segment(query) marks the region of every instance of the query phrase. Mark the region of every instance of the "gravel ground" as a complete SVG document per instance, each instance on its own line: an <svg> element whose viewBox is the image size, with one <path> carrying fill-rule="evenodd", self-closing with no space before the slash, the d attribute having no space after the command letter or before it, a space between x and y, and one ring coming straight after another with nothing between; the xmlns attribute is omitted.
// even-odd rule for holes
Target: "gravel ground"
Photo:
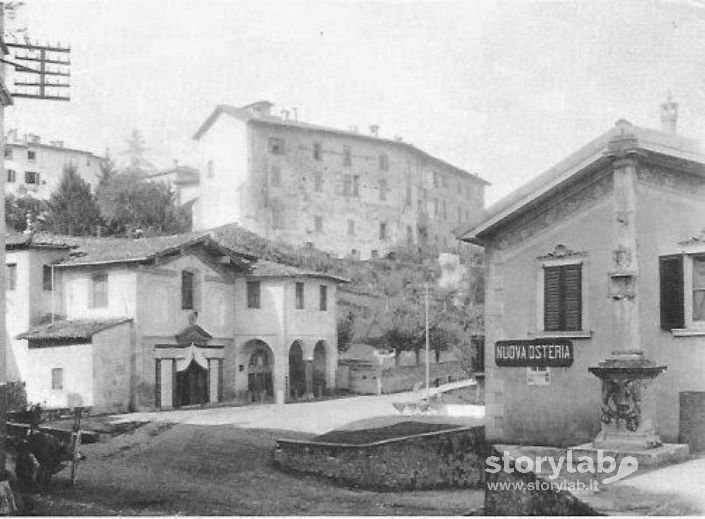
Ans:
<svg viewBox="0 0 705 519"><path fill-rule="evenodd" d="M340 418L320 418L309 422L310 432L303 432L305 419L300 416L317 411L316 404L297 404L283 407L288 411L279 417L277 429L249 428L247 422L263 416L266 423L274 422L273 413L279 406L263 406L242 412L242 408L201 410L158 414L160 420L124 428L124 433L111 436L106 434L100 444L86 445L82 450L89 458L80 465L78 484L74 487L67 486L68 470L59 474L49 495L39 498L32 513L38 515L459 515L478 513L483 503L483 491L458 490L381 493L348 489L316 478L282 473L270 465L275 438L309 438ZM393 423L410 417L380 416L372 404L370 413L351 412L355 418L372 422L376 425ZM128 415L122 421L138 421L152 417ZM297 416L292 428L287 427L287 416ZM177 424L163 419L169 416L179 419ZM292 415L292 409L300 406L300 410ZM317 405L326 407L326 401Z"/></svg>

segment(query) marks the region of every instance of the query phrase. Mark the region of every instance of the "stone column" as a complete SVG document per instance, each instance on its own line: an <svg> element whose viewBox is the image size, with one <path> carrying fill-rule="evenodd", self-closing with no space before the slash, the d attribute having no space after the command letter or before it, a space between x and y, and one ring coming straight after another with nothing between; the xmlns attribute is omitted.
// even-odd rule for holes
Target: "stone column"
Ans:
<svg viewBox="0 0 705 519"><path fill-rule="evenodd" d="M588 370L602 380L602 429L593 442L594 448L607 449L648 449L662 445L654 424L656 409L651 381L666 368L657 365L645 357L639 334L638 277L636 218L637 167L634 140L621 135L608 145L616 151L616 158L613 164L614 200L614 247L612 253L612 269L609 275L609 296L612 308L613 333L612 354L596 367L592 367Z"/></svg>
<svg viewBox="0 0 705 519"><path fill-rule="evenodd" d="M304 396L305 400L311 400L314 398L313 391L313 359L305 359L304 363L305 367L305 378L306 392Z"/></svg>

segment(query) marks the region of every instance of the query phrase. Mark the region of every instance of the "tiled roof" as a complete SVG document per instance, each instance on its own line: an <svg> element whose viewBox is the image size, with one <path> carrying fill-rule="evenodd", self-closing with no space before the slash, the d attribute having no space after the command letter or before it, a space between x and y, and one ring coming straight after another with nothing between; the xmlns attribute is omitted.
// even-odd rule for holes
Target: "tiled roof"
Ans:
<svg viewBox="0 0 705 519"><path fill-rule="evenodd" d="M333 280L337 282L350 283L349 279L331 274L304 269L260 259L255 262L248 274L253 277L271 278L292 277L314 277Z"/></svg>
<svg viewBox="0 0 705 519"><path fill-rule="evenodd" d="M330 133L370 141L379 142L400 147L422 156L424 158L435 161L466 177L485 185L491 184L477 175L466 171L451 164L420 149L407 142L384 138L366 134L313 124L291 119L284 119L274 116L254 116L248 111L243 108L222 104L217 106L212 113L201 126L194 135L193 139L199 139L215 121L222 112L243 121L277 126L288 128L322 132Z"/></svg>
<svg viewBox="0 0 705 519"><path fill-rule="evenodd" d="M17 336L17 339L36 340L82 340L89 339L94 335L99 332L132 320L129 318L113 318L111 319L93 319L59 320L39 325L32 328L28 331Z"/></svg>
<svg viewBox="0 0 705 519"><path fill-rule="evenodd" d="M201 243L211 243L222 248L206 232L157 237L131 239L121 238L84 238L72 253L72 257L58 264L57 267L63 267L147 261L177 251L182 248ZM246 259L255 259L252 255L229 248L227 252L232 252Z"/></svg>
<svg viewBox="0 0 705 519"><path fill-rule="evenodd" d="M34 247L51 247L72 248L70 257L54 266L60 268L126 263L147 262L191 246L204 245L231 257L244 272L254 277L313 277L329 279L339 282L350 282L346 278L333 274L288 265L258 258L263 255L262 246L273 247L270 243L234 224L229 224L214 229L177 235L134 239L60 236L42 232L7 235L7 249Z"/></svg>

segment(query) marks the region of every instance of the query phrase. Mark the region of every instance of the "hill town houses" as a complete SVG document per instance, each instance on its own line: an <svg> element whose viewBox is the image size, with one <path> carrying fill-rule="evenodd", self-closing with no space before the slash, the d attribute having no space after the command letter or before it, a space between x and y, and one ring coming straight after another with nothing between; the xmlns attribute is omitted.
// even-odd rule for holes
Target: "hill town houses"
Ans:
<svg viewBox="0 0 705 519"><path fill-rule="evenodd" d="M280 403L321 394L334 386L337 361L336 286L346 279L261 260L239 250L227 225L216 232L136 239L73 238L33 232L7 236L7 289L8 379L24 381L28 400L59 408L82 406L105 411L170 408L204 403L270 401Z"/></svg>

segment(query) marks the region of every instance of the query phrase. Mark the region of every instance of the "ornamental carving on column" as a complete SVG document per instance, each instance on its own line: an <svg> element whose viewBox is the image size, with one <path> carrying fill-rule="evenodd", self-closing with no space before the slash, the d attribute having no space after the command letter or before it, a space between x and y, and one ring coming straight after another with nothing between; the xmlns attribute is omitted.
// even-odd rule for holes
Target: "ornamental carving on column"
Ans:
<svg viewBox="0 0 705 519"><path fill-rule="evenodd" d="M628 431L635 432L638 428L640 423L641 413L641 392L640 381L637 379L621 379L619 380L607 380L603 381L602 393L602 412L601 419L603 423L609 424L613 421L617 424L623 421Z"/></svg>

